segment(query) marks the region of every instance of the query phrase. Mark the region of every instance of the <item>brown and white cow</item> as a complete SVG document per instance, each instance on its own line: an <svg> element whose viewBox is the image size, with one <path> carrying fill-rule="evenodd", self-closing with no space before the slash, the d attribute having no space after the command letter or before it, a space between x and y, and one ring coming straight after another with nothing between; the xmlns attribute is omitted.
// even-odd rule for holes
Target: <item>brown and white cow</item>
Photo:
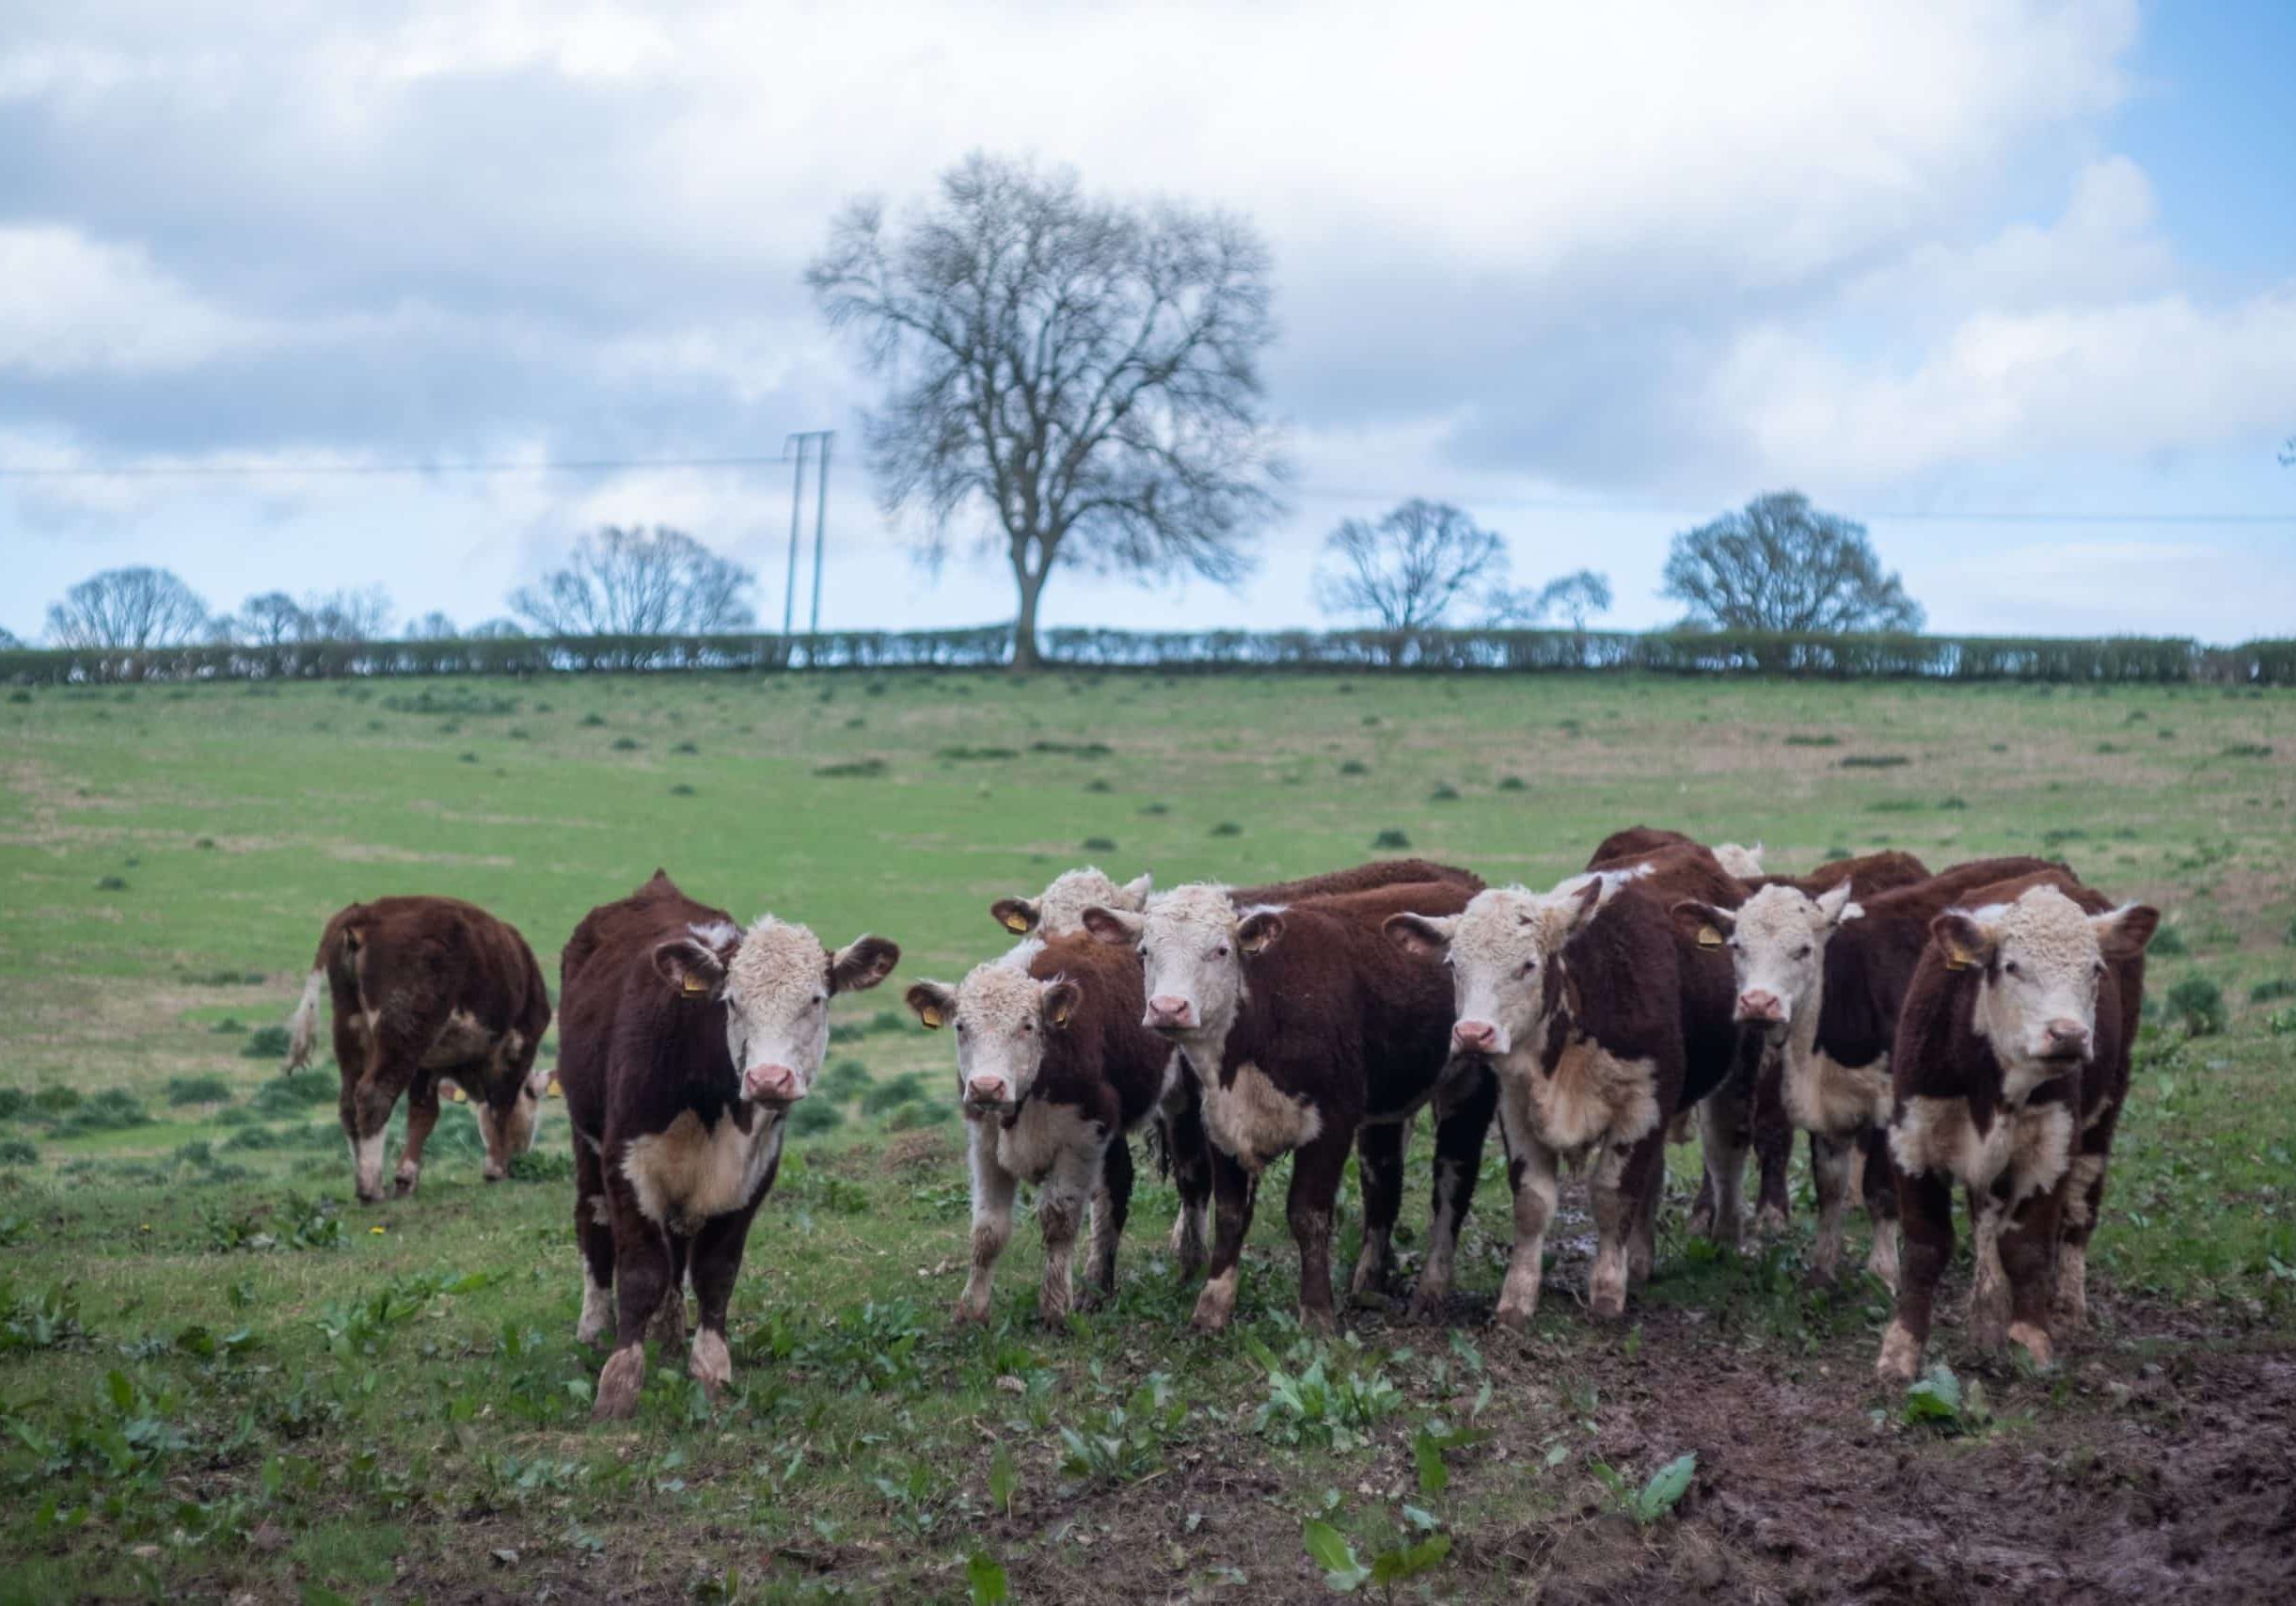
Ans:
<svg viewBox="0 0 2296 1606"><path fill-rule="evenodd" d="M723 911L697 903L660 872L630 897L593 910L562 951L560 1079L575 1137L577 1235L584 1259L584 1296L577 1337L590 1343L612 1325L614 1344L598 1380L593 1412L601 1419L630 1415L642 1384L648 1326L666 1349L684 1344L685 1288L689 1280L700 1309L688 1371L713 1393L732 1377L725 1317L752 1217L774 1181L790 1107L809 1093L826 1053L832 996L879 985L898 962L897 946L870 934L832 952L805 927L764 915L744 931Z"/></svg>
<svg viewBox="0 0 2296 1606"><path fill-rule="evenodd" d="M1481 1065L1454 1066L1449 1054L1449 992L1434 963L1401 953L1382 933L1387 916L1417 909L1455 914L1481 885L1466 871L1444 870L1447 879L1240 907L1229 888L1204 883L1156 895L1142 914L1093 908L1085 923L1099 940L1138 951L1145 975L1146 1025L1180 1047L1200 1084L1213 1177L1215 1232L1208 1276L1193 1317L1207 1331L1225 1328L1235 1307L1241 1253L1261 1173L1286 1153L1294 1158L1287 1214L1299 1252L1301 1320L1328 1328L1334 1318L1329 1256L1336 1199L1351 1146L1376 1132L1363 1154L1366 1228L1354 1285L1365 1294L1384 1289L1397 1213L1403 1133L1416 1110L1432 1102L1436 1108L1435 1212L1413 1311L1422 1317L1440 1308L1459 1228L1470 1201L1496 1090Z"/></svg>
<svg viewBox="0 0 2296 1606"><path fill-rule="evenodd" d="M1048 938L1082 933L1084 910L1094 905L1134 912L1143 908L1153 887L1152 874L1145 873L1121 885L1096 867L1086 866L1062 872L1036 898L1011 896L996 898L990 906L990 914L1005 930L1024 939L1033 934Z"/></svg>
<svg viewBox="0 0 2296 1606"><path fill-rule="evenodd" d="M1647 876L1631 871L1582 874L1544 894L1516 887L1485 890L1456 915L1398 914L1385 924L1389 937L1405 949L1446 964L1454 996L1453 1048L1495 1066L1514 1198L1515 1237L1496 1317L1520 1328L1536 1313L1546 1231L1557 1208L1560 1165L1585 1166L1598 1237L1588 1304L1598 1319L1622 1316L1628 1286L1650 1275L1668 1119L1728 1081L1735 1060L1729 1040L1697 1057L1686 1039L1684 957L1663 903L1642 888ZM1742 1169L1742 1154L1716 1142L1712 1162L1732 1171Z"/></svg>
<svg viewBox="0 0 2296 1606"><path fill-rule="evenodd" d="M927 1028L953 1028L972 1185L972 1268L956 1313L959 1323L988 1319L993 1266L1010 1239L1015 1185L1023 1181L1037 1188L1036 1213L1045 1247L1038 1315L1049 1325L1063 1323L1075 1304L1069 1264L1087 1201L1092 1219L1087 1303L1113 1293L1118 1247L1134 1172L1126 1135L1159 1117L1180 1073L1174 1048L1144 1026L1141 967L1129 957L1079 933L1038 942L1030 953L979 964L955 986L926 979L908 988L905 1000Z"/></svg>
<svg viewBox="0 0 2296 1606"><path fill-rule="evenodd" d="M2158 925L2158 912L2142 904L2115 908L2089 888L2009 884L2014 897L1945 912L1934 920L1901 1012L1892 1050L1892 1110L1888 1133L1907 1244L1893 1316L1876 1366L1884 1380L1908 1381L1920 1368L1937 1284L1953 1250L1953 1186L1969 1195L1975 1246L1969 1336L1982 1349L2012 1341L2041 1365L2052 1360L2051 1317L2075 1324L2085 1315L2085 1248L2099 1206L2114 1124L2128 1087L2130 1053L2143 990L2143 951Z"/></svg>
<svg viewBox="0 0 2296 1606"><path fill-rule="evenodd" d="M329 919L290 1026L289 1073L309 1063L323 988L331 994L336 1057L342 1084L338 1109L353 1159L356 1195L363 1203L381 1200L387 1123L402 1094L408 1098L407 1136L394 1179L397 1195L410 1195L418 1185L424 1145L438 1118L440 1084L451 1082L471 1100L484 1144L486 1181L501 1180L512 1158L530 1148L547 1074L532 1065L552 1011L543 978L530 947L515 928L469 903L442 897L394 897L349 906Z"/></svg>
<svg viewBox="0 0 2296 1606"><path fill-rule="evenodd" d="M1811 1268L1823 1280L1838 1276L1846 1200L1862 1191L1874 1227L1867 1270L1893 1288L1897 1270L1895 1189L1881 1144L1891 1107L1889 1056L1900 1009L1933 918L1974 890L2017 876L2056 873L2067 886L2077 884L2070 873L2036 858L2002 858L1971 862L1910 884L1868 894L1856 883L1856 861L1830 867L1842 879L1814 894L1791 880L1765 883L1734 910L1702 901L1678 902L1674 917L1698 939L1720 943L1732 962L1736 990L1735 1019L1762 1034L1776 1063L1781 1109L1795 1128L1809 1133L1819 1222Z"/></svg>

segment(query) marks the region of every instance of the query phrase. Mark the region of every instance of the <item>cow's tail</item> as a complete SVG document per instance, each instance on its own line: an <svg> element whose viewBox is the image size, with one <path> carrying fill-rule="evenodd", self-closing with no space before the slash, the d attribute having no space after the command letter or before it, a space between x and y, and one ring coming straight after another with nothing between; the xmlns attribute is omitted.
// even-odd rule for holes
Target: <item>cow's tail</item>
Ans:
<svg viewBox="0 0 2296 1606"><path fill-rule="evenodd" d="M324 966L315 966L307 977L300 999L289 1022L290 1044L283 1073L293 1073L308 1065L315 1042L321 1000L325 979L325 972Z"/></svg>

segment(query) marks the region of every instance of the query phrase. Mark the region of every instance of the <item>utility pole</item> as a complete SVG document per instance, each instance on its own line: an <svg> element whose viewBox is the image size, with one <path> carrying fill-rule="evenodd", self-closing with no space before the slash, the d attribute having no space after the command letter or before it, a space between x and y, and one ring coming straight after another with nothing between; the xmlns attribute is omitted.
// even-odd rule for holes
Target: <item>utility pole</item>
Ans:
<svg viewBox="0 0 2296 1606"><path fill-rule="evenodd" d="M809 635L817 636L819 631L828 477L834 431L817 432L820 443L816 466L816 517L814 556L814 579Z"/></svg>
<svg viewBox="0 0 2296 1606"><path fill-rule="evenodd" d="M802 487L809 443L819 443L815 463L816 484L816 509L812 606L809 634L818 633L830 449L834 431L795 432L785 439L784 455L788 457L795 447L791 511L790 537L784 596L784 641L792 635L801 528Z"/></svg>

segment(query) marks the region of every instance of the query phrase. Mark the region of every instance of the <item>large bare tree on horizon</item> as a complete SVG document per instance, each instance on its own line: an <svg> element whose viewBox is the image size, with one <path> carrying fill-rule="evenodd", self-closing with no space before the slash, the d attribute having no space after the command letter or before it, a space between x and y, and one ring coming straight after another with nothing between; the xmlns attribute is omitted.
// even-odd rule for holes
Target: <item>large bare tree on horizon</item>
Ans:
<svg viewBox="0 0 2296 1606"><path fill-rule="evenodd" d="M1056 563L1157 577L1192 573L1230 584L1249 570L1248 542L1275 512L1282 469L1259 363L1274 337L1269 252L1245 220L1166 202L1132 207L1085 195L1074 172L975 153L942 175L938 203L890 228L880 202L853 202L805 276L831 325L858 332L868 366L888 384L879 407L865 417L865 444L889 514L918 505L930 518L925 551L935 564L946 556L953 523L983 511L994 521L982 545L1006 557L1018 590L1012 667L1036 667L1041 589Z"/></svg>
<svg viewBox="0 0 2296 1606"><path fill-rule="evenodd" d="M46 630L53 644L60 647L148 649L183 644L196 640L208 623L208 606L171 570L141 565L104 570L70 588L63 600L48 608Z"/></svg>
<svg viewBox="0 0 2296 1606"><path fill-rule="evenodd" d="M742 595L755 584L748 570L674 528L606 527L578 540L566 564L544 575L538 585L517 588L508 598L511 609L545 635L689 635L745 629L755 620Z"/></svg>
<svg viewBox="0 0 2296 1606"><path fill-rule="evenodd" d="M1413 497L1376 521L1348 517L1329 534L1323 547L1332 565L1319 569L1314 579L1318 600L1327 612L1354 615L1387 632L1436 628L1445 624L1453 605L1505 580L1510 559L1503 537L1476 524L1466 513L1451 504Z"/></svg>

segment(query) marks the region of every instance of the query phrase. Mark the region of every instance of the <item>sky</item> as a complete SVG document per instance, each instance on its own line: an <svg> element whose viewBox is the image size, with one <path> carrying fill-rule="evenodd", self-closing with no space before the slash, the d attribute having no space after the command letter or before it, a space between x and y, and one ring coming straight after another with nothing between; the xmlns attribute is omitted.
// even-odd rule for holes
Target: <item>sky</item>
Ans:
<svg viewBox="0 0 2296 1606"><path fill-rule="evenodd" d="M658 465L780 455L791 432L833 428L823 628L907 628L1009 618L1011 580L996 560L914 563L915 520L880 507L858 446L873 386L847 340L825 327L800 278L847 199L922 205L941 170L975 149L1074 166L1088 188L1120 198L1170 197L1249 215L1273 248L1280 336L1267 371L1294 472L1289 505L1237 588L1056 574L1045 622L1188 628L1319 624L1310 580L1330 528L1416 495L1451 501L1506 537L1518 584L1589 566L1612 578L1615 625L1641 628L1680 614L1657 591L1670 538L1765 491L1791 486L1863 523L1940 631L2246 636L2296 634L2296 471L2277 460L2296 426L2296 8L2279 0L1544 5L1150 4L808 4L10 0L0 71L0 626L37 638L47 603L99 568L164 564L222 612L256 592L384 584L402 612L479 621L601 523L673 524L759 571L759 617L780 623L791 506L790 468Z"/></svg>

